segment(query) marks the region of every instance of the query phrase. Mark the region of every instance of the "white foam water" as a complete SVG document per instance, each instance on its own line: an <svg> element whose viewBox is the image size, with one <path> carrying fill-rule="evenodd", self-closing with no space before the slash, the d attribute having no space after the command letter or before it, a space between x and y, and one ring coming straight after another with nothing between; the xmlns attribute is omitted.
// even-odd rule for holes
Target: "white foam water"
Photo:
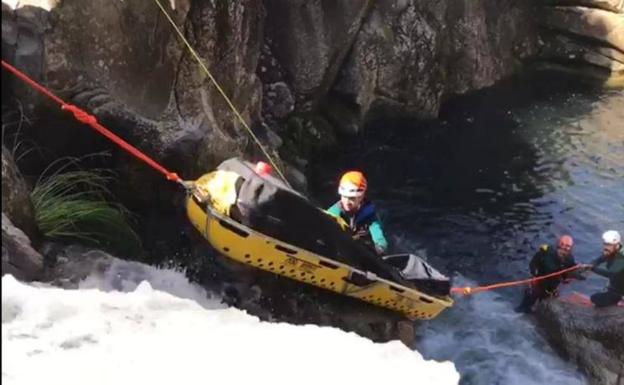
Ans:
<svg viewBox="0 0 624 385"><path fill-rule="evenodd" d="M544 384L557 385L581 385L586 383L585 378L572 363L564 361L555 353L527 315L515 313L511 301L496 292L482 292L477 295L457 298L453 308L445 312L433 322L425 323L419 330L421 338L417 346L427 359L450 359L462 369L462 384L540 385ZM457 286L477 286L460 276L456 281Z"/></svg>
<svg viewBox="0 0 624 385"><path fill-rule="evenodd" d="M187 282L181 272L158 269L140 264L117 262L117 266L104 273L95 274L82 282L80 289L70 290L40 285L28 285L8 276L2 277L2 379L4 384L29 385L40 383L69 385L76 384L189 384L224 383L289 384L350 383L367 384L416 382L420 384L458 384L459 375L452 363L427 360L397 341L380 344L338 329L311 325L297 326L281 323L267 323L234 308L225 308L215 299L207 298L204 289ZM145 278L136 285L136 277Z"/></svg>

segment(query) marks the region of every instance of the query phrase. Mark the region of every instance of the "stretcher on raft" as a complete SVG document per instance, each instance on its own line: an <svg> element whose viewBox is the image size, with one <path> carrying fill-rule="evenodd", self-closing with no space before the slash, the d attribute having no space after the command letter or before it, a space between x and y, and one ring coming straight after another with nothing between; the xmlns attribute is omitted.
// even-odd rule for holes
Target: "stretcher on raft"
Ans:
<svg viewBox="0 0 624 385"><path fill-rule="evenodd" d="M305 198L270 175L261 176L255 173L251 164L237 159L230 159L221 164L216 170L199 178L195 183L195 188L186 201L187 214L192 224L217 251L234 260L247 265L371 303L401 313L411 319L432 319L452 304L449 280L421 259L411 254L390 255L385 261L373 253L340 228L340 221L314 206Z"/></svg>

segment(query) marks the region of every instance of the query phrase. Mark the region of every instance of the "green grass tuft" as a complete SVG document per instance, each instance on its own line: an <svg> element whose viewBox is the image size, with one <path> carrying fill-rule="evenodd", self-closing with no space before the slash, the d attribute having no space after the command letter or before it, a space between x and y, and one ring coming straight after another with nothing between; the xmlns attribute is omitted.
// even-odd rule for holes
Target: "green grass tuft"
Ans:
<svg viewBox="0 0 624 385"><path fill-rule="evenodd" d="M31 194L31 198L35 211L35 219L39 228L47 238L64 241L76 241L108 250L117 253L136 253L141 251L141 244L140 239L129 223L132 215L121 205L110 201L111 194L107 187L113 176L110 171L100 169L88 170L66 171L71 166L77 165L78 159L64 158L49 166L36 183ZM53 173L46 175L51 168L55 167L59 163L65 163Z"/></svg>

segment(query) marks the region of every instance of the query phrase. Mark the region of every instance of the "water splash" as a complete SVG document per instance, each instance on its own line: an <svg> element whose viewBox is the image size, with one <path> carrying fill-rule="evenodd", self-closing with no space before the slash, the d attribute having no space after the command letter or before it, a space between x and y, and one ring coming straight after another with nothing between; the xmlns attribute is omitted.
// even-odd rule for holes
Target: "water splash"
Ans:
<svg viewBox="0 0 624 385"><path fill-rule="evenodd" d="M461 384L539 385L543 384L564 385L580 385L585 384L584 376L574 369L573 365L564 361L558 357L535 327L530 317L514 312L513 305L508 299L496 292L484 292L474 296L457 298L455 306L434 321L422 325L419 335L418 349L429 359L450 359L460 368L462 375ZM477 284L460 276L455 279L457 286L473 286Z"/></svg>
<svg viewBox="0 0 624 385"><path fill-rule="evenodd" d="M351 333L346 333L334 328L267 323L236 309L206 309L193 300L180 298L153 288L146 280L129 292L105 291L97 289L66 290L58 288L30 286L19 282L9 275L2 278L2 383L15 385L44 383L63 384L110 384L233 383L310 384L355 382L359 384L404 383L413 381L415 374L421 384L457 384L459 376L451 362L424 361L419 353L410 350L399 342L377 344Z"/></svg>

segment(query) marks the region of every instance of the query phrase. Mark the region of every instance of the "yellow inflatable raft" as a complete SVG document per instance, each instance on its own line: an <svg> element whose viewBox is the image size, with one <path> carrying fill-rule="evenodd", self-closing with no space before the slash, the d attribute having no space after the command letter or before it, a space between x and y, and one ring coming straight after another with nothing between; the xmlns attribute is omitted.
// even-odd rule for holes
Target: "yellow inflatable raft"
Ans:
<svg viewBox="0 0 624 385"><path fill-rule="evenodd" d="M443 310L453 304L452 299L448 296L441 297L427 294L414 288L401 285L368 272L360 270L327 257L319 255L263 234L242 224L229 215L229 209L236 200L235 181L238 175L229 171L217 171L200 177L195 183L195 189L188 197L186 202L187 214L192 224L211 245L222 254L236 261L276 274L368 302L374 305L390 309L403 314L410 319L433 319Z"/></svg>

